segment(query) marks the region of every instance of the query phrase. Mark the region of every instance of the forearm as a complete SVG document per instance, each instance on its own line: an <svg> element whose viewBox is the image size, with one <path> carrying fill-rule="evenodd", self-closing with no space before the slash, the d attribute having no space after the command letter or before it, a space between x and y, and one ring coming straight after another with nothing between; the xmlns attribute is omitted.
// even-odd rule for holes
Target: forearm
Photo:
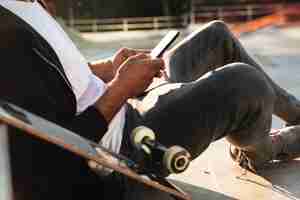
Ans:
<svg viewBox="0 0 300 200"><path fill-rule="evenodd" d="M104 117L107 120L108 124L118 112L121 108L126 102L129 97L129 93L119 84L118 80L114 80L109 83L108 82L108 87L104 94L99 98L95 104L96 109L100 112L101 112Z"/></svg>
<svg viewBox="0 0 300 200"><path fill-rule="evenodd" d="M150 85L154 78L164 67L164 63L162 59L151 59L148 55L144 54L140 54L130 58L119 68L112 81L107 84L108 87L104 94L99 98L95 104L95 106L99 112L101 112L104 117L107 121L109 123L115 115L126 102L128 98L134 97L140 94Z"/></svg>

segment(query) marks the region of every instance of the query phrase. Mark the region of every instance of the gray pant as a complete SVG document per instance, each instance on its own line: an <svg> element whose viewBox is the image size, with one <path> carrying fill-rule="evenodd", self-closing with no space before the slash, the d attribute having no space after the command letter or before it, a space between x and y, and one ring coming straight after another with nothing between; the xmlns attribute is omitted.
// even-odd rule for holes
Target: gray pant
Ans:
<svg viewBox="0 0 300 200"><path fill-rule="evenodd" d="M145 125L153 129L156 133L159 141L166 146L181 145L190 151L194 159L208 147L210 143L220 138L226 137L231 143L242 148L254 149L258 146L269 146L269 140L268 136L271 124L272 114L274 113L290 123L297 121L300 115L298 103L296 99L274 83L263 71L261 67L248 55L239 42L230 32L224 23L219 21L215 21L206 25L188 37L173 48L166 57L171 83L159 87L153 90L142 99L130 101L133 108L128 110L124 142L122 150L131 149L128 137L132 129L139 125ZM165 194L145 187L130 180L126 186L124 199L152 199L156 194L158 199L168 199ZM266 145L260 145L265 141Z"/></svg>

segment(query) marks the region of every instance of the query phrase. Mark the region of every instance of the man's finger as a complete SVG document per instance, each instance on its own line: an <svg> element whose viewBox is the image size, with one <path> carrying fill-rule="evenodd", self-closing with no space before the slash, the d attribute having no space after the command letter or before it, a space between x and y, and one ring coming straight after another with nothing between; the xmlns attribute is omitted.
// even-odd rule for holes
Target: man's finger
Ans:
<svg viewBox="0 0 300 200"><path fill-rule="evenodd" d="M162 59L156 58L158 59L152 59L151 62L152 63L158 67L159 67L160 70L164 70L165 68L165 63L163 59Z"/></svg>
<svg viewBox="0 0 300 200"><path fill-rule="evenodd" d="M135 54L133 55L141 53L148 54L152 51L151 50L145 49L137 49L127 48L122 49L124 50L124 53L132 55Z"/></svg>
<svg viewBox="0 0 300 200"><path fill-rule="evenodd" d="M119 51L122 56L122 57L127 58L128 58L135 55L140 54L149 54L150 52L149 50L139 49L123 48Z"/></svg>
<svg viewBox="0 0 300 200"><path fill-rule="evenodd" d="M150 56L148 54L141 53L134 55L128 58L130 59L139 61L150 60Z"/></svg>
<svg viewBox="0 0 300 200"><path fill-rule="evenodd" d="M147 56L146 58L143 58L143 56L138 56L140 57L135 57L136 59L134 61L135 64L143 66L148 66L154 68L158 70L164 69L164 61L161 59L151 59L151 58Z"/></svg>
<svg viewBox="0 0 300 200"><path fill-rule="evenodd" d="M136 54L140 53L149 54L151 53L151 50L143 49L134 49L134 50Z"/></svg>
<svg viewBox="0 0 300 200"><path fill-rule="evenodd" d="M124 52L124 57L128 57L127 58L138 54L138 52L137 52L133 49L129 49L127 48Z"/></svg>
<svg viewBox="0 0 300 200"><path fill-rule="evenodd" d="M162 66L161 67L162 70L165 70L165 60L161 58L159 58L160 61Z"/></svg>

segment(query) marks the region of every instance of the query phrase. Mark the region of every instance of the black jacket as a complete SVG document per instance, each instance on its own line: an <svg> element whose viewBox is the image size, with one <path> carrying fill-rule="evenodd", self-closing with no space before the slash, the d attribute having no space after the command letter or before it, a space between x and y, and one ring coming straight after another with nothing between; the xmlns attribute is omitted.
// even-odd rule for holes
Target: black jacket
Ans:
<svg viewBox="0 0 300 200"><path fill-rule="evenodd" d="M101 138L107 129L107 123L101 114L95 108L91 107L80 115L76 116L76 100L70 84L65 74L62 66L57 56L54 51L44 39L24 21L0 5L0 64L1 68L0 75L0 99L6 100L76 132L85 137L97 141ZM23 134L18 134L12 133L9 138L10 142L10 150L12 171L14 187L18 197L17 199L50 199L52 195L62 195L58 198L65 199L62 197L76 199L76 187L83 189L93 183L94 176L88 171L85 161L55 146L38 141Z"/></svg>

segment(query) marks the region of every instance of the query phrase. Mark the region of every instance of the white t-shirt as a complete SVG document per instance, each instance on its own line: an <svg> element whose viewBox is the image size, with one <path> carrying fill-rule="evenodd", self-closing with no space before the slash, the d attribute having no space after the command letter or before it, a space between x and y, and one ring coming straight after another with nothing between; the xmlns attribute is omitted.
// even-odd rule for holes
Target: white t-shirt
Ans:
<svg viewBox="0 0 300 200"><path fill-rule="evenodd" d="M80 113L92 105L102 96L106 89L106 84L100 79L94 75L92 73L86 60L68 36L61 27L55 20L38 2L26 2L10 0L0 0L0 5L9 10L25 21L46 40L56 53L72 86L73 91L76 97L77 107L77 113ZM119 152L121 145L123 130L125 123L125 116L126 108L124 105L110 123L107 131L101 140L100 143L114 152Z"/></svg>

